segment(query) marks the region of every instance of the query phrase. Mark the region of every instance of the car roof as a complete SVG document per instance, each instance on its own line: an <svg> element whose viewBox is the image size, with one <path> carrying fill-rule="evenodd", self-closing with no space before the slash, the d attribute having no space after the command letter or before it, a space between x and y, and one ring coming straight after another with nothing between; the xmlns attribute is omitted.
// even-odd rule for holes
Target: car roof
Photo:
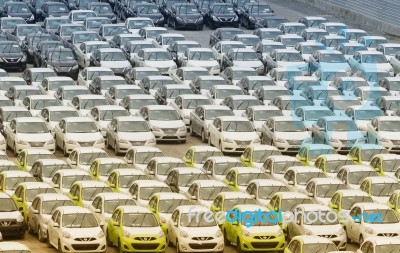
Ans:
<svg viewBox="0 0 400 253"><path fill-rule="evenodd" d="M204 174L204 173L201 169L197 168L189 167L178 167L180 168L175 168L170 171L177 171L179 175L188 174Z"/></svg>
<svg viewBox="0 0 400 253"><path fill-rule="evenodd" d="M161 157L154 157L150 160L153 160L157 162L158 163L183 163L182 159L176 157L168 156L165 156Z"/></svg>
<svg viewBox="0 0 400 253"><path fill-rule="evenodd" d="M201 187L226 187L226 184L220 181L214 180L196 180L191 184L197 184Z"/></svg>
<svg viewBox="0 0 400 253"><path fill-rule="evenodd" d="M354 172L369 171L375 171L368 165L345 165L341 167L340 170L346 170L350 172Z"/></svg>
<svg viewBox="0 0 400 253"><path fill-rule="evenodd" d="M173 192L157 192L159 193L154 193L153 196L158 196L159 199L183 199L187 200L187 197L182 194Z"/></svg>
<svg viewBox="0 0 400 253"><path fill-rule="evenodd" d="M133 183L136 184L140 187L155 187L159 186L166 187L168 188L168 184L167 186L166 183L155 180L137 180Z"/></svg>
<svg viewBox="0 0 400 253"><path fill-rule="evenodd" d="M270 119L274 119L272 120L278 122L285 121L302 121L299 118L291 116L273 116L275 117L270 117Z"/></svg>
<svg viewBox="0 0 400 253"><path fill-rule="evenodd" d="M41 182L21 182L21 183L17 185L20 186L25 186L26 189L54 189L49 184Z"/></svg>
<svg viewBox="0 0 400 253"><path fill-rule="evenodd" d="M376 118L380 121L400 121L400 117L398 116L380 116Z"/></svg>
<svg viewBox="0 0 400 253"><path fill-rule="evenodd" d="M295 172L296 173L300 173L317 172L321 172L321 170L315 167L311 166L292 166L286 169L288 170L285 171L291 170Z"/></svg>
<svg viewBox="0 0 400 253"><path fill-rule="evenodd" d="M42 193L44 194L39 194L35 197L39 198L43 201L62 200L69 200L71 199L67 196L63 194L55 193Z"/></svg>
<svg viewBox="0 0 400 253"><path fill-rule="evenodd" d="M344 185L344 183L340 180L337 178L313 178L309 180L309 182L313 182L317 185L335 185L340 184Z"/></svg>
<svg viewBox="0 0 400 253"><path fill-rule="evenodd" d="M85 171L77 169L63 169L59 170L55 173L59 173L61 175L66 176L83 175L88 175L89 177L89 174Z"/></svg>
<svg viewBox="0 0 400 253"><path fill-rule="evenodd" d="M223 121L249 121L248 119L240 116L218 116L220 117L216 117L222 120Z"/></svg>
<svg viewBox="0 0 400 253"><path fill-rule="evenodd" d="M239 174L252 173L250 174L255 173L262 173L262 171L260 169L252 167L234 167L230 169L229 168L228 174L231 171L235 171Z"/></svg>
<svg viewBox="0 0 400 253"><path fill-rule="evenodd" d="M221 192L217 195L223 196L224 199L235 199L244 198L248 198L252 199L252 198L248 193L242 192Z"/></svg>

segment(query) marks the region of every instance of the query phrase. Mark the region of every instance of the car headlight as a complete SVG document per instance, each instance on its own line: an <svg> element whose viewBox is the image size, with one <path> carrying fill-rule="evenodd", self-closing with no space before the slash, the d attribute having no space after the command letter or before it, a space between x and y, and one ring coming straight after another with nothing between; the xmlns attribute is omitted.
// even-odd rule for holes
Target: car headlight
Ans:
<svg viewBox="0 0 400 253"><path fill-rule="evenodd" d="M112 20L116 20L117 18L118 17L114 16L110 19Z"/></svg>
<svg viewBox="0 0 400 253"><path fill-rule="evenodd" d="M29 19L29 21L30 21L34 20L34 16L33 13Z"/></svg>
<svg viewBox="0 0 400 253"><path fill-rule="evenodd" d="M129 144L129 141L123 139L119 139L118 142L121 143Z"/></svg>
<svg viewBox="0 0 400 253"><path fill-rule="evenodd" d="M362 138L357 139L357 142L364 142L362 143L366 142L366 138L362 137Z"/></svg>
<svg viewBox="0 0 400 253"><path fill-rule="evenodd" d="M344 229L342 227L339 231L339 235L344 235L346 233Z"/></svg>
<svg viewBox="0 0 400 253"><path fill-rule="evenodd" d="M216 237L222 237L223 235L221 231L219 229L216 233Z"/></svg>
<svg viewBox="0 0 400 253"><path fill-rule="evenodd" d="M162 231L161 231L157 234L158 238L161 238L165 236L164 232Z"/></svg>
<svg viewBox="0 0 400 253"><path fill-rule="evenodd" d="M24 222L24 217L21 215L19 215L17 219L17 222Z"/></svg>
<svg viewBox="0 0 400 253"><path fill-rule="evenodd" d="M21 60L22 61L26 61L27 60L27 56L28 55L24 54Z"/></svg>
<svg viewBox="0 0 400 253"><path fill-rule="evenodd" d="M263 70L264 68L264 66L262 65L258 67L257 66L257 70Z"/></svg>
<svg viewBox="0 0 400 253"><path fill-rule="evenodd" d="M234 143L234 141L230 139L226 138L224 138L223 141L227 143Z"/></svg>
<svg viewBox="0 0 400 253"><path fill-rule="evenodd" d="M98 140L97 139L96 143L99 144L106 142L105 141L103 138Z"/></svg>
<svg viewBox="0 0 400 253"><path fill-rule="evenodd" d="M123 230L125 238L126 237L130 237L131 235L131 233L129 231L125 230Z"/></svg>
<svg viewBox="0 0 400 253"><path fill-rule="evenodd" d="M71 234L66 231L63 231L62 236L65 238L70 238L71 236Z"/></svg>
<svg viewBox="0 0 400 253"><path fill-rule="evenodd" d="M196 22L203 22L203 17L201 17L197 19Z"/></svg>
<svg viewBox="0 0 400 253"><path fill-rule="evenodd" d="M100 238L103 238L104 236L104 232L102 231L101 230L98 234L99 239Z"/></svg>
<svg viewBox="0 0 400 253"><path fill-rule="evenodd" d="M253 140L253 143L260 143L261 142L260 138L255 138L257 139Z"/></svg>
<svg viewBox="0 0 400 253"><path fill-rule="evenodd" d="M187 131L186 126L182 126L184 127L179 128L179 131Z"/></svg>
<svg viewBox="0 0 400 253"><path fill-rule="evenodd" d="M283 230L278 230L276 233L277 238L278 237L284 234Z"/></svg>
<svg viewBox="0 0 400 253"><path fill-rule="evenodd" d="M184 237L184 238L188 237L188 233L184 231L180 231L180 236Z"/></svg>
<svg viewBox="0 0 400 253"><path fill-rule="evenodd" d="M26 141L18 140L17 143L23 145L27 145L28 143Z"/></svg>
<svg viewBox="0 0 400 253"><path fill-rule="evenodd" d="M276 139L276 142L283 143L287 142L286 141L282 139Z"/></svg>
<svg viewBox="0 0 400 253"><path fill-rule="evenodd" d="M312 234L311 230L307 229L305 229L305 235L312 235Z"/></svg>
<svg viewBox="0 0 400 253"><path fill-rule="evenodd" d="M212 16L212 20L214 21L218 21L218 18L216 16Z"/></svg>
<svg viewBox="0 0 400 253"><path fill-rule="evenodd" d="M249 19L249 21L256 22L256 19L255 18L250 16Z"/></svg>
<svg viewBox="0 0 400 253"><path fill-rule="evenodd" d="M50 140L46 142L48 143L45 143L50 145L51 144L55 144L55 140L53 139Z"/></svg>
<svg viewBox="0 0 400 253"><path fill-rule="evenodd" d="M147 143L155 143L156 141L157 140L153 138L149 140L148 139Z"/></svg>
<svg viewBox="0 0 400 253"><path fill-rule="evenodd" d="M380 138L380 141L383 142L390 142L390 140L385 138Z"/></svg>
<svg viewBox="0 0 400 253"><path fill-rule="evenodd" d="M369 234L373 234L373 230L371 228L367 227L366 229L365 227L365 232Z"/></svg>
<svg viewBox="0 0 400 253"><path fill-rule="evenodd" d="M162 130L160 128L156 127L152 127L152 131L160 132Z"/></svg>
<svg viewBox="0 0 400 253"><path fill-rule="evenodd" d="M243 230L242 234L244 235L242 236L251 236L251 233L247 230Z"/></svg>
<svg viewBox="0 0 400 253"><path fill-rule="evenodd" d="M69 144L75 145L78 144L76 141L72 140L67 140L66 143Z"/></svg>

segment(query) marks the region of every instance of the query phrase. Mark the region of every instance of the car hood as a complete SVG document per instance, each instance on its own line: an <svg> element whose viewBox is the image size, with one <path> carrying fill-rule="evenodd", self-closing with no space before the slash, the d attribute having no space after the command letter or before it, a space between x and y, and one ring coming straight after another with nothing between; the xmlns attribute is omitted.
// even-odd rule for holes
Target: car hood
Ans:
<svg viewBox="0 0 400 253"><path fill-rule="evenodd" d="M118 134L120 138L125 140L132 141L146 141L154 138L154 134L151 132L139 132L135 133L125 132L119 132Z"/></svg>
<svg viewBox="0 0 400 253"><path fill-rule="evenodd" d="M65 138L66 140L83 141L96 141L103 138L102 134L100 132L97 132L93 133L67 133L65 134Z"/></svg>
<svg viewBox="0 0 400 253"><path fill-rule="evenodd" d="M54 13L50 13L49 16L50 17L66 17L70 14L68 12L66 13L56 12L52 12Z"/></svg>
<svg viewBox="0 0 400 253"><path fill-rule="evenodd" d="M160 13L156 14L142 14L138 13L137 17L147 17L153 20L157 20L161 18L162 17L164 16Z"/></svg>
<svg viewBox="0 0 400 253"><path fill-rule="evenodd" d="M375 202L381 204L387 204L387 203L389 199L389 197L383 197L371 196L374 201Z"/></svg>
<svg viewBox="0 0 400 253"><path fill-rule="evenodd" d="M14 211L12 212L0 212L0 219L16 219L21 216L20 212L18 211Z"/></svg>
<svg viewBox="0 0 400 253"><path fill-rule="evenodd" d="M257 60L258 61L233 61L233 65L236 67L245 67L250 68L248 67L252 68L259 67L263 66L262 62Z"/></svg>
<svg viewBox="0 0 400 253"><path fill-rule="evenodd" d="M327 132L330 139L348 140L356 140L362 138L363 138L363 134L361 132L357 131L329 131Z"/></svg>
<svg viewBox="0 0 400 253"><path fill-rule="evenodd" d="M399 224L393 225L395 224L389 224L376 223L372 224L365 224L366 229L367 227L371 229L376 233L395 233L399 234L400 230L400 229L397 225Z"/></svg>
<svg viewBox="0 0 400 253"><path fill-rule="evenodd" d="M0 52L0 57L13 58L20 58L24 56L25 55L21 52L22 53L14 53Z"/></svg>
<svg viewBox="0 0 400 253"><path fill-rule="evenodd" d="M26 134L18 133L16 137L17 137L16 139L22 140L30 142L41 142L45 141L45 142L53 139L53 138L52 134L48 133L39 133L41 134L36 133L30 134Z"/></svg>
<svg viewBox="0 0 400 253"><path fill-rule="evenodd" d="M368 124L370 121L364 120L356 120L355 122L357 126L358 126L362 127L366 129Z"/></svg>
<svg viewBox="0 0 400 253"><path fill-rule="evenodd" d="M64 227L61 229L68 233L72 236L76 238L85 237L93 237L97 238L99 233L102 231L100 227L84 228L67 228Z"/></svg>
<svg viewBox="0 0 400 253"><path fill-rule="evenodd" d="M218 66L218 62L216 61L204 61L194 60L190 60L187 62L187 66L202 67L211 67Z"/></svg>
<svg viewBox="0 0 400 253"><path fill-rule="evenodd" d="M233 132L224 132L223 135L224 138L226 138L241 141L253 141L253 140L258 138L259 137L257 133L255 132L239 132L241 133Z"/></svg>
<svg viewBox="0 0 400 253"><path fill-rule="evenodd" d="M145 61L144 63L145 67L149 67L164 68L169 67L176 66L175 62L172 60L169 60L165 61Z"/></svg>
<svg viewBox="0 0 400 253"><path fill-rule="evenodd" d="M263 234L276 233L279 231L281 231L281 229L278 224L273 226L255 226L245 227L243 228L252 234Z"/></svg>
<svg viewBox="0 0 400 253"><path fill-rule="evenodd" d="M277 138L282 139L287 140L285 139L292 140L303 140L309 137L311 137L310 136L309 132L305 131L301 132L275 132L276 139Z"/></svg>
<svg viewBox="0 0 400 253"><path fill-rule="evenodd" d="M343 227L339 224L335 224L337 225L304 225L304 228L309 230L315 235L326 235L335 234L339 234L339 232L342 228Z"/></svg>
<svg viewBox="0 0 400 253"><path fill-rule="evenodd" d="M220 230L218 226L214 226L212 227L182 227L180 228L181 230L186 232L189 236L190 237L207 237L211 236L215 237L216 233Z"/></svg>
<svg viewBox="0 0 400 253"><path fill-rule="evenodd" d="M180 120L168 121L163 121L151 120L149 121L152 126L155 126L161 128L179 128L185 126L185 124ZM166 123L167 122L167 125Z"/></svg>
<svg viewBox="0 0 400 253"><path fill-rule="evenodd" d="M378 63L380 64L374 63L370 63L372 64L367 63L363 63L364 69L369 70L389 70L393 69L391 64L389 63Z"/></svg>
<svg viewBox="0 0 400 253"><path fill-rule="evenodd" d="M143 236L147 235L148 236L152 236L156 235L162 231L160 227L128 227L124 226L123 229L135 236Z"/></svg>
<svg viewBox="0 0 400 253"><path fill-rule="evenodd" d="M26 19L30 18L33 14L31 13L9 13L8 16L11 17L20 17Z"/></svg>
<svg viewBox="0 0 400 253"><path fill-rule="evenodd" d="M327 69L331 69L344 70L348 70L350 69L350 65L346 62L342 63L322 63L324 62L320 63L320 68L322 69L326 68Z"/></svg>
<svg viewBox="0 0 400 253"><path fill-rule="evenodd" d="M279 61L277 62L278 66L283 67L291 67L304 68L308 67L308 64L304 62L291 62L283 61Z"/></svg>
<svg viewBox="0 0 400 253"><path fill-rule="evenodd" d="M125 60L123 61L101 61L101 67L116 68L124 68L129 67L132 65L128 62L130 61Z"/></svg>

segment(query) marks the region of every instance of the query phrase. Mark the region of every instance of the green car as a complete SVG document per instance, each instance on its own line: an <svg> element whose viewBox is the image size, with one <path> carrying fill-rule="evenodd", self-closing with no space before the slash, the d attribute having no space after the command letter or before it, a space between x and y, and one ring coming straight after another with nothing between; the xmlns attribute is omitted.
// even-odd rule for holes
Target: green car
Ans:
<svg viewBox="0 0 400 253"><path fill-rule="evenodd" d="M400 156L396 154L378 154L373 157L369 165L380 175L383 176L388 176L392 177L395 176L395 173L400 166Z"/></svg>
<svg viewBox="0 0 400 253"><path fill-rule="evenodd" d="M313 166L315 162L320 155L333 154L337 154L336 150L331 146L322 144L305 144L307 145L302 146L299 151L296 157L304 166Z"/></svg>
<svg viewBox="0 0 400 253"><path fill-rule="evenodd" d="M23 171L30 171L32 166L37 160L42 159L56 159L55 155L51 152L47 150L41 149L25 149L20 152L15 161L16 164L19 169Z"/></svg>
<svg viewBox="0 0 400 253"><path fill-rule="evenodd" d="M121 169L125 169L130 168L128 164L122 160L117 158L96 158L92 163L89 169L89 173L93 179L94 180L99 181L106 182L108 177L113 170L121 168Z"/></svg>
<svg viewBox="0 0 400 253"><path fill-rule="evenodd" d="M230 221L225 220L222 227L226 245L234 244L237 248L237 252L266 252L270 251L277 252L277 251L281 252L284 250L285 238L284 233L278 224L259 220L247 228L248 223L244 221L238 222L237 220L233 222L236 216L233 212L241 214L244 212L255 212L260 211L264 213L270 212L269 210L262 206L256 205L237 205L232 209L232 213L229 214ZM278 219L271 214L270 219L272 221ZM246 218L251 220L250 215Z"/></svg>
<svg viewBox="0 0 400 253"><path fill-rule="evenodd" d="M202 168L203 165L207 158L217 156L223 156L223 154L218 148L209 146L192 146L186 153L183 159L184 162L187 167L191 167Z"/></svg>
<svg viewBox="0 0 400 253"><path fill-rule="evenodd" d="M87 180L88 181L76 181L73 183L67 196L73 201L74 205L84 207L89 207L92 203L92 202L98 193L108 192L112 192L111 188L104 183L103 182Z"/></svg>
<svg viewBox="0 0 400 253"><path fill-rule="evenodd" d="M281 153L276 147L267 145L249 145L244 151L240 158L240 160L243 164L246 167L250 167L261 168L266 160L267 160L269 156L276 155L282 155Z"/></svg>
<svg viewBox="0 0 400 253"><path fill-rule="evenodd" d="M232 191L238 191L245 192L248 185L252 180L257 179L267 179L267 178L266 174L261 171L260 169L247 167L234 167L229 170L226 176L223 181L229 188Z"/></svg>
<svg viewBox="0 0 400 253"><path fill-rule="evenodd" d="M168 225L167 221L171 216L173 212L178 206L187 205L193 204L183 195L178 193L166 192L160 192L152 195L149 201L148 207L155 215L157 219L161 225L163 231L166 235Z"/></svg>
<svg viewBox="0 0 400 253"><path fill-rule="evenodd" d="M339 252L339 250L333 242L326 238L325 238L318 236L306 235L302 235L304 236L295 236L290 242L283 252L284 253L297 253L324 252Z"/></svg>
<svg viewBox="0 0 400 253"><path fill-rule="evenodd" d="M119 249L119 252L164 252L166 247L166 238L154 214L146 208L138 206L120 206L114 210L112 216L108 221L106 237L108 246L116 245Z"/></svg>
<svg viewBox="0 0 400 253"><path fill-rule="evenodd" d="M11 197L16 205L17 205L18 209L24 217L25 222L27 222L28 212L28 208L32 203L34 199L38 194L47 193L57 193L56 190L49 185L45 183L39 182L24 182L19 184L15 191L15 192Z"/></svg>
<svg viewBox="0 0 400 253"><path fill-rule="evenodd" d="M356 165L369 165L373 157L378 154L386 154L389 152L383 146L374 144L368 144L362 143L364 144L356 144L353 146L348 154L348 157L353 160Z"/></svg>
<svg viewBox="0 0 400 253"><path fill-rule="evenodd" d="M129 191L129 189L133 182L137 180L150 180L150 178L143 172L139 170L135 169L114 169L111 173L106 182L107 185L111 188L113 192L119 192L127 194Z"/></svg>

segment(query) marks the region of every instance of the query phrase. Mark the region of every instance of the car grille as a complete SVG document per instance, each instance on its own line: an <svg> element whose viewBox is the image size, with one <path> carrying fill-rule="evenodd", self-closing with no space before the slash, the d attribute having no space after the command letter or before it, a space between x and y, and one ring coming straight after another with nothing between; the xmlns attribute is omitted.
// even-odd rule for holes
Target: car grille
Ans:
<svg viewBox="0 0 400 253"><path fill-rule="evenodd" d="M87 242L94 241L97 239L95 238L76 238L73 240L78 241Z"/></svg>
<svg viewBox="0 0 400 253"><path fill-rule="evenodd" d="M392 140L392 143L395 145L400 145L400 140Z"/></svg>
<svg viewBox="0 0 400 253"><path fill-rule="evenodd" d="M91 142L78 142L78 144L82 147L88 147L93 146L95 142L93 141Z"/></svg>
<svg viewBox="0 0 400 253"><path fill-rule="evenodd" d="M73 244L71 245L74 250L86 250L91 251L96 250L99 246L99 244Z"/></svg>
<svg viewBox="0 0 400 253"><path fill-rule="evenodd" d="M304 140L287 140L288 144L291 145L301 145L303 141Z"/></svg>
<svg viewBox="0 0 400 253"><path fill-rule="evenodd" d="M157 243L147 243L143 244L139 243L132 243L131 245L134 249L141 250L154 250L158 248L159 244Z"/></svg>
<svg viewBox="0 0 400 253"><path fill-rule="evenodd" d="M350 146L351 144L351 146L357 141L353 140L341 140L339 141L343 144L341 145L345 145Z"/></svg>
<svg viewBox="0 0 400 253"><path fill-rule="evenodd" d="M234 18L220 18L219 17L220 21L226 22L230 22L233 21Z"/></svg>
<svg viewBox="0 0 400 253"><path fill-rule="evenodd" d="M391 237L397 237L398 235L398 233L378 233L377 237L378 236Z"/></svg>
<svg viewBox="0 0 400 253"><path fill-rule="evenodd" d="M160 72L167 72L169 69L169 67L164 68L166 67L162 68L158 68Z"/></svg>
<svg viewBox="0 0 400 253"><path fill-rule="evenodd" d="M134 240L143 241L152 241L157 239L154 237L134 237Z"/></svg>
<svg viewBox="0 0 400 253"><path fill-rule="evenodd" d="M193 237L192 240L203 241L213 240L215 238L211 237Z"/></svg>
<svg viewBox="0 0 400 253"><path fill-rule="evenodd" d="M121 68L111 68L112 71L118 73L124 72L123 71L123 69Z"/></svg>
<svg viewBox="0 0 400 253"><path fill-rule="evenodd" d="M254 236L254 239L265 240L275 239L277 237L270 235L272 236Z"/></svg>
<svg viewBox="0 0 400 253"><path fill-rule="evenodd" d="M329 235L318 235L321 237L329 239L336 237L336 235L331 235L333 234Z"/></svg>
<svg viewBox="0 0 400 253"><path fill-rule="evenodd" d="M191 247L193 249L211 249L216 248L214 247L218 244L214 243L205 243L199 244L193 243L189 243L189 247Z"/></svg>
<svg viewBox="0 0 400 253"><path fill-rule="evenodd" d="M166 129L162 129L164 133L168 134L172 134L176 133L178 129L174 128L164 128Z"/></svg>
<svg viewBox="0 0 400 253"><path fill-rule="evenodd" d="M15 225L17 223L15 219L11 220L0 220L0 226L8 226Z"/></svg>
<svg viewBox="0 0 400 253"><path fill-rule="evenodd" d="M279 243L280 242L253 242L251 243L252 247L257 248L276 248Z"/></svg>
<svg viewBox="0 0 400 253"><path fill-rule="evenodd" d="M131 143L130 141L131 145L136 146L141 146L145 145L146 141L131 141Z"/></svg>
<svg viewBox="0 0 400 253"><path fill-rule="evenodd" d="M3 58L5 62L12 63L16 63L20 61L22 59L20 58Z"/></svg>
<svg viewBox="0 0 400 253"><path fill-rule="evenodd" d="M249 145L251 142L252 141L235 141L237 145Z"/></svg>
<svg viewBox="0 0 400 253"><path fill-rule="evenodd" d="M45 143L46 142L29 142L30 146L33 147L43 147Z"/></svg>

